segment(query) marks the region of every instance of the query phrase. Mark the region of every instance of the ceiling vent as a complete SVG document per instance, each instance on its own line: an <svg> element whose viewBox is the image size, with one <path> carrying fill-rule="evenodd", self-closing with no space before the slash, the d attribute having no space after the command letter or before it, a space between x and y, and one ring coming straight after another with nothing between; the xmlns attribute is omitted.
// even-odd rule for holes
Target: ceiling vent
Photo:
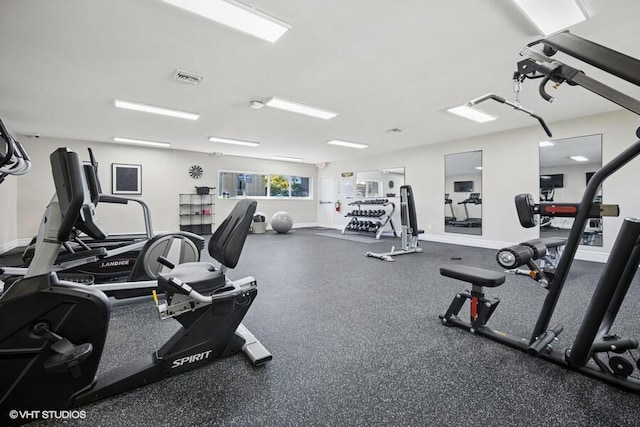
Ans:
<svg viewBox="0 0 640 427"><path fill-rule="evenodd" d="M193 73L182 70L177 70L174 76L174 80L194 85L198 85L202 81L204 77Z"/></svg>

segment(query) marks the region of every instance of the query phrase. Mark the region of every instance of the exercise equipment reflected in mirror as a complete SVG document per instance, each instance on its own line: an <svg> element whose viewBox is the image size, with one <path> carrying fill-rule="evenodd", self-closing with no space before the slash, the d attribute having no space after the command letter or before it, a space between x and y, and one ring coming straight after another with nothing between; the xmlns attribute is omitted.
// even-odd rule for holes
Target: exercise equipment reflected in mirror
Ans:
<svg viewBox="0 0 640 427"><path fill-rule="evenodd" d="M405 171L405 167L398 167L367 171L361 171L356 173L356 177L355 198L398 197L396 189L404 185Z"/></svg>
<svg viewBox="0 0 640 427"><path fill-rule="evenodd" d="M540 164L540 202L547 202L566 203L579 202L590 178L602 165L602 134L591 135L548 141L539 142ZM553 237L568 237L574 218L552 217L540 216L540 238ZM602 237L603 233L602 218L591 218L588 223L582 237L581 244L591 246L602 246ZM602 188L600 187L594 201L602 204Z"/></svg>
<svg viewBox="0 0 640 427"><path fill-rule="evenodd" d="M482 235L482 150L445 155L444 219L445 223L445 232Z"/></svg>

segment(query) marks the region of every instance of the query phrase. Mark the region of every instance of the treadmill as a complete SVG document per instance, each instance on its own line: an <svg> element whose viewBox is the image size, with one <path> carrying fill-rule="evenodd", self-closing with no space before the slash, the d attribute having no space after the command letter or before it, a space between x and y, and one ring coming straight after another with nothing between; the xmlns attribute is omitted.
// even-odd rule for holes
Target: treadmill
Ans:
<svg viewBox="0 0 640 427"><path fill-rule="evenodd" d="M465 213L466 218L462 220L456 221L451 222L451 225L459 227L480 227L482 224L482 218L471 218L469 215L467 204L482 205L482 201L480 193L470 193L468 198L458 203L464 205Z"/></svg>

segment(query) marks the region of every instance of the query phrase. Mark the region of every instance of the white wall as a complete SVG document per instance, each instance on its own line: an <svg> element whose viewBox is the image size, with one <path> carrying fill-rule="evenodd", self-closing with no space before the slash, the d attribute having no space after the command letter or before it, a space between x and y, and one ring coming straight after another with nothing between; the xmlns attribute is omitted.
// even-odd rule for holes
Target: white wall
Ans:
<svg viewBox="0 0 640 427"><path fill-rule="evenodd" d="M0 253L1 253L14 247L17 236L17 177L13 176L8 176L3 183L0 184L0 201L2 201L2 206L0 209Z"/></svg>
<svg viewBox="0 0 640 427"><path fill-rule="evenodd" d="M538 229L525 229L520 226L514 206L514 195L521 193L530 193L537 198L539 191L539 141L548 139L537 125L529 128L452 141L358 159L353 161L332 163L318 173L334 176L337 182L341 172L357 171L400 166L406 166L406 183L413 186L419 225L426 231L424 239L493 248L538 237ZM444 178L444 155L474 150L482 150L483 165L482 184L482 207L483 227L481 236L463 235L453 235L444 232L444 210L443 206ZM549 122L556 139L599 133L603 133L603 164L608 161L636 140L635 131L639 124L636 116L626 111L617 112L560 122ZM604 203L619 203L621 210L620 218L604 218L604 245L600 248L588 247L579 251L579 258L603 261L610 250L624 216L640 215L640 200L636 191L640 169L640 160L636 159L606 182L603 187ZM342 223L341 214L336 214L333 219L337 227ZM345 202L338 193L337 197Z"/></svg>
<svg viewBox="0 0 640 427"><path fill-rule="evenodd" d="M341 172L363 171L402 166L406 168L405 182L413 187L419 224L426 232L424 239L493 248L538 237L538 229L523 229L518 222L513 200L515 193L530 193L537 197L539 190L538 141L546 139L538 125L528 128L469 138L331 164L319 171L320 175L334 177L337 191ZM155 230L169 230L178 228L178 192L192 192L194 185L216 186L218 169L305 175L316 177L316 168L310 165L226 156L221 157L200 153L153 149L120 145L57 140L44 138L38 140L24 137L21 139L34 161L34 168L27 176L12 177L0 187L0 195L8 193L8 204L17 198L17 219L13 219L11 206L3 215L0 231L0 246L17 238L27 238L35 234L42 213L53 191L48 155L58 146L67 146L84 154L87 146L92 146L101 164L100 177L107 193L110 189L110 164L114 162L143 164L143 198L151 206ZM483 227L481 236L444 233L444 155L474 150L483 150L482 207ZM636 140L635 131L639 124L636 116L624 110L585 118L549 123L556 139L599 133L603 134L603 164ZM636 159L606 182L603 187L604 203L619 203L621 211L621 217L604 219L603 247L590 247L578 251L582 259L603 260L610 251L623 217L640 215L640 198L636 192L640 167L640 161ZM257 208L269 217L279 209L291 212L297 225L313 225L317 223L317 178L313 182L314 200L299 201L260 200ZM127 214L111 212L102 215L109 228L119 231L137 231L143 228L136 211ZM216 199L216 223L225 217L234 205L234 200ZM187 176L187 169L193 164L199 164L205 168L205 176L196 182ZM338 228L345 224L344 213L333 212L333 225ZM345 206L350 202L337 193L336 198ZM17 180L17 197L12 187L11 180ZM14 221L16 230L12 231Z"/></svg>
<svg viewBox="0 0 640 427"><path fill-rule="evenodd" d="M0 233L0 245L15 239L25 239L35 235L41 217L54 191L49 156L57 147L67 147L79 153L83 160L88 160L87 147L91 147L99 163L99 176L104 193L111 194L111 163L142 164L142 193L139 197L150 206L154 231L176 230L179 226L179 193L190 193L195 191L195 186L206 186L217 187L218 170L235 170L298 175L313 177L312 185L315 191L316 169L313 165L210 154L103 143L63 140L43 137L39 139L22 137L21 141L32 159L33 167L29 174L17 178L17 220L13 220L14 226L9 220L9 230ZM109 233L119 233L143 231L144 225L140 208L134 205L129 206L101 204L98 208L99 218ZM294 220L294 226L317 224L317 202L313 200L258 200L258 210L264 212L269 219L276 211L285 210L291 213ZM230 212L237 200L215 198L215 223L219 224ZM187 173L190 166L196 164L202 166L205 172L201 179L193 180Z"/></svg>

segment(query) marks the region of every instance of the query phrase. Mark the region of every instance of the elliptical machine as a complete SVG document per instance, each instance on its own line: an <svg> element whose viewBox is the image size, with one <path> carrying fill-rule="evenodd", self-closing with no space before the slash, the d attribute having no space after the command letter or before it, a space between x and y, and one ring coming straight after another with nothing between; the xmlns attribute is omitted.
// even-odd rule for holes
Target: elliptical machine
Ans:
<svg viewBox="0 0 640 427"><path fill-rule="evenodd" d="M31 167L31 160L22 146L18 141L14 139L1 120L0 121L0 141L4 142L4 149L0 145L0 183L2 183L8 175L22 175L28 173Z"/></svg>
<svg viewBox="0 0 640 427"><path fill-rule="evenodd" d="M106 295L94 287L60 280L51 269L61 244L66 240L74 227L99 240L107 236L95 218L95 206L100 195L94 182L87 179L76 153L60 148L50 156L57 196L50 203L43 218L43 231L40 235L35 256L24 278L12 284L0 298L0 416L5 425L16 421L9 418L9 410L34 410L71 408L133 389L202 366L222 357L241 351L245 352L253 364L262 365L273 357L241 323L257 294L257 281L251 277L231 282L226 276L225 271L236 266L246 238L257 203L248 199L241 200L212 236L208 249L212 257L221 263L219 270L209 263L181 264L168 273L159 274L158 289L164 293L164 301L155 300L160 319L174 318L182 327L158 350L135 363L115 369L96 379L96 374L106 339L111 307ZM175 267L163 259L168 268Z"/></svg>
<svg viewBox="0 0 640 427"><path fill-rule="evenodd" d="M154 234L149 208L145 202L139 199L103 194L97 172L98 165L91 149L89 147L90 167L85 168L84 172L87 178L96 184L99 195L96 203L123 204L136 203L141 207L145 226L145 234L121 235L117 237L109 236L101 240L81 236L81 230L74 229L66 241L62 242L62 249L56 258L53 268L60 278L85 284L106 284L101 290L111 296L122 298L150 295L148 287L140 286L141 281L153 286L160 272L166 271L166 267L157 261L158 256L163 256L175 263L194 262L200 260L200 254L205 244L205 239L197 234L184 231L176 231ZM22 254L23 267L0 267L0 277L9 284L25 273L33 258L38 237L36 236Z"/></svg>

